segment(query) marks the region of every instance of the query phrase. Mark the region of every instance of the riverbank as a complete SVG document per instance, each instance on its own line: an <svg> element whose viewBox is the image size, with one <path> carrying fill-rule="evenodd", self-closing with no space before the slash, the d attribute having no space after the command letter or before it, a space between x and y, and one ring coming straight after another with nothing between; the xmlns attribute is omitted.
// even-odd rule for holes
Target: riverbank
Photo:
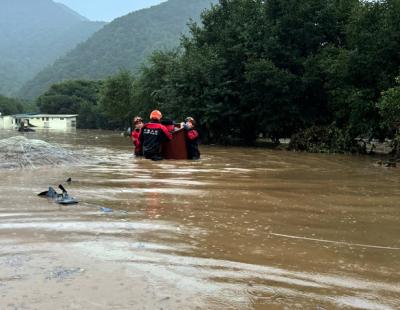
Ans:
<svg viewBox="0 0 400 310"><path fill-rule="evenodd" d="M388 157L392 157L392 154L395 148L392 146L393 140L387 139L383 143L376 139L370 141L366 139L358 139L356 140L360 145L360 147L365 146L366 152L362 154L375 155L380 155ZM290 150L289 146L291 141L290 139L280 139L279 143L275 143L270 139L258 139L255 146L263 148L281 150ZM330 152L323 149L317 151L307 151L310 153L338 153L336 152Z"/></svg>

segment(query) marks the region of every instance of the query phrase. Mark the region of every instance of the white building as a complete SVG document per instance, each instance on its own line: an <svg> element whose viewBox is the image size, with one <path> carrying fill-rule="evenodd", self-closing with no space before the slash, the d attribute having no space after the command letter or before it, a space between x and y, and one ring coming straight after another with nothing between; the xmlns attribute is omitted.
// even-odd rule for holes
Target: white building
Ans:
<svg viewBox="0 0 400 310"><path fill-rule="evenodd" d="M18 115L6 116L0 116L0 129L18 129L21 125L21 123L29 124L33 129L54 129L61 130L76 129L76 121L77 115L66 115L58 114L60 115L48 114L16 114Z"/></svg>
<svg viewBox="0 0 400 310"><path fill-rule="evenodd" d="M12 116L1 116L0 114L0 129L9 129L14 128L13 125L13 120L14 120Z"/></svg>

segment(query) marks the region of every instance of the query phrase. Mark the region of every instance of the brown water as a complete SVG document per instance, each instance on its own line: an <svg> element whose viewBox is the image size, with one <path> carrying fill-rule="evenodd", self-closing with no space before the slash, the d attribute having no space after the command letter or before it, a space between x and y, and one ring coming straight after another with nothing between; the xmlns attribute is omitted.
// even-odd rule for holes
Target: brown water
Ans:
<svg viewBox="0 0 400 310"><path fill-rule="evenodd" d="M376 167L372 158L332 155L303 154L258 149L203 147L201 162L175 161L154 162L134 159L129 141L115 133L90 131L79 131L75 133L37 133L28 135L75 150L83 160L79 166L0 171L0 309L321 309L400 309L400 170ZM77 206L61 206L35 195L51 185L56 186L70 176L73 181L66 189L81 201ZM102 212L101 207L113 208L113 213ZM16 134L2 131L0 138Z"/></svg>

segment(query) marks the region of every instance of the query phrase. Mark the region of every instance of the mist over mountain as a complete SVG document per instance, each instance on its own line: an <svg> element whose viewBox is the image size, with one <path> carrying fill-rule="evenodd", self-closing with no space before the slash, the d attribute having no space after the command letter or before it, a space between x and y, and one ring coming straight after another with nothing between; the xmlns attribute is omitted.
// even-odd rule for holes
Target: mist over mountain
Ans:
<svg viewBox="0 0 400 310"><path fill-rule="evenodd" d="M210 7L216 0L169 0L151 8L139 10L117 19L108 24L86 41L75 48L64 57L59 59L52 65L43 70L23 87L19 95L25 98L35 98L46 90L51 85L67 79L102 79L117 72L122 68L133 71L137 71L146 59L156 49L169 49L178 45L181 34L188 30L187 24L191 18L198 22L201 12L205 9Z"/></svg>
<svg viewBox="0 0 400 310"><path fill-rule="evenodd" d="M84 17L62 4L56 3L51 0L0 0L0 94L9 95L15 94L23 84L32 78L41 70L81 42L85 40L106 24L102 22L90 22Z"/></svg>

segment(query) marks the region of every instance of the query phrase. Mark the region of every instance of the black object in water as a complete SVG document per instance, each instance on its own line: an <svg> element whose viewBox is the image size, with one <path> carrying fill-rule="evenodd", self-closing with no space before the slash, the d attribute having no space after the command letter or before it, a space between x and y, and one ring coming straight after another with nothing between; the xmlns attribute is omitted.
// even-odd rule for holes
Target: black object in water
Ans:
<svg viewBox="0 0 400 310"><path fill-rule="evenodd" d="M78 202L79 201L74 198L69 196L69 195L64 187L60 184L59 187L62 191L61 195L55 191L53 187L49 187L48 191L45 191L38 194L38 196L43 197L49 198L53 199L56 203L64 205L77 204Z"/></svg>

